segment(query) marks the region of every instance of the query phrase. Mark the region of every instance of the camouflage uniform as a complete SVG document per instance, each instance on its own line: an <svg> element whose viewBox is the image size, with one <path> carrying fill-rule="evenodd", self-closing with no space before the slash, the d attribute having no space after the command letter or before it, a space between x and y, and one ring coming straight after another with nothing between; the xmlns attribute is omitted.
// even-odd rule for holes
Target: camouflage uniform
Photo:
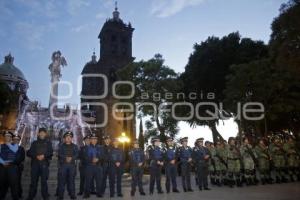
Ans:
<svg viewBox="0 0 300 200"><path fill-rule="evenodd" d="M209 151L209 153L212 159L210 159L208 163L209 167L207 168L209 168L209 172L211 184L214 184L212 185L216 184L216 180L215 167L215 161L216 149L211 145L207 146L207 147Z"/></svg>
<svg viewBox="0 0 300 200"><path fill-rule="evenodd" d="M256 156L254 151L253 150L252 146L249 144L244 144L240 147L241 157L242 155L242 160L244 168L244 175L246 182L247 185L250 185L255 183L255 162Z"/></svg>
<svg viewBox="0 0 300 200"><path fill-rule="evenodd" d="M272 159L275 170L275 175L277 184L278 183L284 182L286 181L285 176L285 169L286 165L285 158L285 152L282 147L282 145L279 141L279 139L275 139L275 140L274 144L270 147L271 155Z"/></svg>
<svg viewBox="0 0 300 200"><path fill-rule="evenodd" d="M283 148L284 150L287 154L287 161L286 166L287 164L288 173L290 177L291 181L295 181L299 175L298 166L299 168L299 154L298 154L295 142L290 139L288 142L283 145Z"/></svg>
<svg viewBox="0 0 300 200"><path fill-rule="evenodd" d="M227 161L226 163L227 157L227 149L223 146L217 146L216 149L216 153L214 157L215 161L216 179L216 184L220 186L223 182L224 185L226 183L227 167Z"/></svg>
<svg viewBox="0 0 300 200"><path fill-rule="evenodd" d="M231 188L236 182L237 186L242 186L241 181L241 166L240 159L241 159L239 150L238 149L235 145L230 144L230 140L227 149L227 155L228 173L228 183Z"/></svg>
<svg viewBox="0 0 300 200"><path fill-rule="evenodd" d="M267 147L262 145L257 145L255 148L255 152L257 156L258 162L258 169L260 176L260 180L262 184L265 184L267 182L271 183L270 176L270 156L269 151Z"/></svg>

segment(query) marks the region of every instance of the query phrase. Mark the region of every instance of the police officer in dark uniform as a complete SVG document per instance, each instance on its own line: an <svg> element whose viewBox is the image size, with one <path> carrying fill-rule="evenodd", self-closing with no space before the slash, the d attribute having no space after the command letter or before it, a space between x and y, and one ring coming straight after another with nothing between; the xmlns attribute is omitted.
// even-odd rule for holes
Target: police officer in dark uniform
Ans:
<svg viewBox="0 0 300 200"><path fill-rule="evenodd" d="M101 189L102 175L102 163L104 158L103 149L100 145L96 144L98 143L98 138L96 134L91 134L90 139L90 144L87 148L84 157L86 159L85 176L85 191L84 198L88 198L90 197L91 189L91 183L94 179L96 183L96 193L97 197L102 197Z"/></svg>
<svg viewBox="0 0 300 200"><path fill-rule="evenodd" d="M149 184L150 191L150 195L152 195L154 190L154 184L156 183L157 190L159 194L162 194L163 192L161 185L161 171L162 167L164 164L163 159L164 161L164 152L162 148L160 146L160 139L157 137L155 137L151 140L152 144L148 149L148 153L150 164L150 186Z"/></svg>
<svg viewBox="0 0 300 200"><path fill-rule="evenodd" d="M202 187L204 187L204 190L210 190L210 188L208 188L208 161L210 157L209 152L209 150L205 147L203 145L203 138L198 138L196 141L195 148L194 146L192 156L196 166L196 175L197 177L199 190L202 190Z"/></svg>
<svg viewBox="0 0 300 200"><path fill-rule="evenodd" d="M85 178L85 168L87 164L85 161L86 161L85 157L87 148L90 144L90 137L91 136L87 135L83 138L83 141L84 145L80 147L79 154L79 159L80 161L79 166L80 180L80 184L79 191L78 195L83 195L84 190Z"/></svg>
<svg viewBox="0 0 300 200"><path fill-rule="evenodd" d="M17 160L18 166L18 175L19 181L18 179L19 189L19 196L21 199L23 195L22 182L22 174L24 169L24 165L23 163L25 159L25 149L20 145L21 137L18 135L14 135L13 138L13 143L19 146L18 150L17 154L18 152L18 162Z"/></svg>
<svg viewBox="0 0 300 200"><path fill-rule="evenodd" d="M123 149L119 148L119 143L118 139L113 139L113 141L111 149L109 155L109 159L110 165L109 169L110 189L110 197L114 197L115 191L115 183L116 181L117 189L117 194L120 198L121 197L123 196L121 188L122 177L124 168L124 161L125 161Z"/></svg>
<svg viewBox="0 0 300 200"><path fill-rule="evenodd" d="M30 148L27 152L27 156L31 158L31 182L30 186L29 193L27 200L32 200L36 196L38 184L39 177L41 177L41 189L42 197L44 200L48 200L49 198L48 189L48 185L47 181L49 176L49 165L53 155L53 150L51 142L46 138L47 136L47 130L44 128L40 128L39 131L37 140L33 142Z"/></svg>
<svg viewBox="0 0 300 200"><path fill-rule="evenodd" d="M191 187L191 172L192 154L192 148L188 146L188 137L184 137L180 139L180 142L182 146L178 148L177 153L179 159L181 172L182 182L182 184L184 192L188 192L187 191L191 192L193 191Z"/></svg>
<svg viewBox="0 0 300 200"><path fill-rule="evenodd" d="M64 143L60 145L59 150L58 148L59 173L60 175L58 179L58 200L62 200L64 197L64 192L65 186L67 183L68 187L69 191L68 190L71 199L76 199L75 190L75 184L76 168L76 164L75 162L78 156L78 147L73 142L72 144L73 137L73 133L70 131L68 131L63 135L64 139Z"/></svg>
<svg viewBox="0 0 300 200"><path fill-rule="evenodd" d="M166 190L168 194L170 191L170 186L172 181L172 191L176 193L180 193L179 192L177 188L177 184L176 180L177 174L177 161L176 148L172 138L171 137L167 137L166 141L165 160L166 179Z"/></svg>
<svg viewBox="0 0 300 200"><path fill-rule="evenodd" d="M17 145L12 143L12 139L13 135L11 132L6 132L5 131L4 136L5 143L0 145L0 196L0 200L4 200L6 196L6 193L10 187L12 199L14 200L18 200L19 198L19 186L18 181L19 169L18 165L19 165L21 160L20 159L19 150L18 152L19 146Z"/></svg>
<svg viewBox="0 0 300 200"><path fill-rule="evenodd" d="M136 186L138 186L140 194L144 197L145 193L143 187L142 179L144 170L143 167L145 160L145 154L143 150L139 147L139 143L138 140L134 140L136 141L133 141L133 147L129 153L130 164L132 180L131 187L131 196L135 196Z"/></svg>
<svg viewBox="0 0 300 200"><path fill-rule="evenodd" d="M107 135L105 136L103 136L103 143L104 141L103 148L104 153L103 170L103 174L101 190L102 190L102 195L106 194L105 193L106 188L107 180L109 176L109 158L110 150L111 146L110 145L111 141L109 136Z"/></svg>

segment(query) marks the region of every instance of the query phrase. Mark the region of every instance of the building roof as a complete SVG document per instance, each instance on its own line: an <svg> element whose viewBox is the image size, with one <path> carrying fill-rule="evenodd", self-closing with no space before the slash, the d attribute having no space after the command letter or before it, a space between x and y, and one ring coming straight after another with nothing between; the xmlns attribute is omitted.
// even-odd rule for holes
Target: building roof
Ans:
<svg viewBox="0 0 300 200"><path fill-rule="evenodd" d="M8 55L4 57L4 63L0 65L0 77L5 79L5 77L8 77L13 78L18 80L22 79L20 80L26 81L26 79L24 75L21 70L19 70L13 63L14 59L15 58L11 56L11 54Z"/></svg>

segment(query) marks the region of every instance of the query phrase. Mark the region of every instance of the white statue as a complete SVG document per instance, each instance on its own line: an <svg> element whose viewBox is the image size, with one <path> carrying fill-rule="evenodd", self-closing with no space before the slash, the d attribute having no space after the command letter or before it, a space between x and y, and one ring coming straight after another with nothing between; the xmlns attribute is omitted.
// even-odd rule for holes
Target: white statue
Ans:
<svg viewBox="0 0 300 200"><path fill-rule="evenodd" d="M54 51L52 55L52 62L49 66L49 69L51 73L51 81L59 81L59 79L62 75L61 74L61 67L67 66L67 63L65 59L62 55L60 51Z"/></svg>
<svg viewBox="0 0 300 200"><path fill-rule="evenodd" d="M53 112L54 111L57 109L58 97L58 84L62 75L61 74L61 66L63 67L67 65L66 59L63 57L60 51L54 51L52 55L52 62L49 66L49 69L51 73L51 87L49 104L49 108L51 108Z"/></svg>

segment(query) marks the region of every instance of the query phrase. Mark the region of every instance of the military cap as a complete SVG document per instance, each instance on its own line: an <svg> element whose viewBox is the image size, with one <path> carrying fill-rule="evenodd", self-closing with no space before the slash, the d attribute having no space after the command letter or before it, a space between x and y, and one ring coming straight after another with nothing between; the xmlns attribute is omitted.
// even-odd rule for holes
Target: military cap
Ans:
<svg viewBox="0 0 300 200"><path fill-rule="evenodd" d="M182 143L183 142L188 141L188 137L182 137L184 138L180 138L180 142Z"/></svg>
<svg viewBox="0 0 300 200"><path fill-rule="evenodd" d="M235 137L229 137L228 142L232 140L236 140Z"/></svg>
<svg viewBox="0 0 300 200"><path fill-rule="evenodd" d="M8 135L12 137L15 135L13 133L9 131L7 131L3 132L3 134L4 136Z"/></svg>
<svg viewBox="0 0 300 200"><path fill-rule="evenodd" d="M110 139L110 136L108 135L104 135L102 138L103 140Z"/></svg>
<svg viewBox="0 0 300 200"><path fill-rule="evenodd" d="M66 132L65 132L63 136L64 138L68 136L73 137L74 136L73 132L69 131L68 131Z"/></svg>
<svg viewBox="0 0 300 200"><path fill-rule="evenodd" d="M279 135L274 135L273 138L273 140L280 140L281 139Z"/></svg>
<svg viewBox="0 0 300 200"><path fill-rule="evenodd" d="M95 133L91 133L93 134L90 134L90 139L98 139L98 137Z"/></svg>
<svg viewBox="0 0 300 200"><path fill-rule="evenodd" d="M196 139L196 142L203 142L204 140L205 139L201 137L201 138Z"/></svg>
<svg viewBox="0 0 300 200"><path fill-rule="evenodd" d="M41 132L47 132L47 129L43 127L39 128L38 132L40 133Z"/></svg>
<svg viewBox="0 0 300 200"><path fill-rule="evenodd" d="M85 136L84 135L83 140L90 139L90 135L89 134Z"/></svg>
<svg viewBox="0 0 300 200"><path fill-rule="evenodd" d="M153 143L157 141L160 141L160 138L158 137L153 137L151 140L152 144Z"/></svg>
<svg viewBox="0 0 300 200"><path fill-rule="evenodd" d="M21 140L21 136L17 135L13 135L13 138L19 138L17 139Z"/></svg>
<svg viewBox="0 0 300 200"><path fill-rule="evenodd" d="M171 137L166 137L166 141L173 141L173 138Z"/></svg>

